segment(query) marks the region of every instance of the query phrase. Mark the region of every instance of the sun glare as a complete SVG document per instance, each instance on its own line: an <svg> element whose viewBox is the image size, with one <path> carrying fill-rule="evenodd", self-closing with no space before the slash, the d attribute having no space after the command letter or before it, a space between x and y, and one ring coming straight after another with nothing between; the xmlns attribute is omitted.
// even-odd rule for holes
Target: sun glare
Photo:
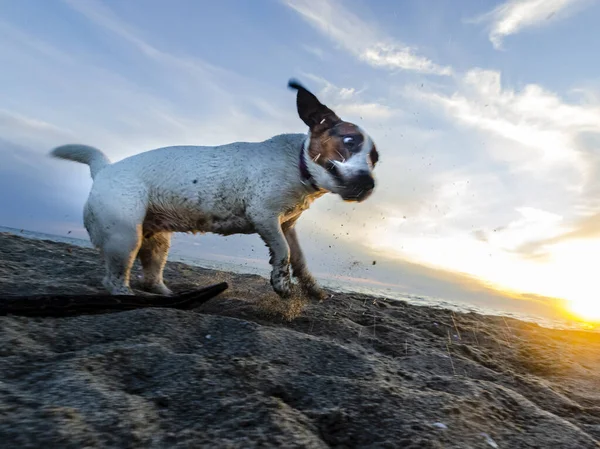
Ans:
<svg viewBox="0 0 600 449"><path fill-rule="evenodd" d="M593 297L593 295L589 295L574 299L570 301L570 311L583 321L592 322L600 322L600 296Z"/></svg>

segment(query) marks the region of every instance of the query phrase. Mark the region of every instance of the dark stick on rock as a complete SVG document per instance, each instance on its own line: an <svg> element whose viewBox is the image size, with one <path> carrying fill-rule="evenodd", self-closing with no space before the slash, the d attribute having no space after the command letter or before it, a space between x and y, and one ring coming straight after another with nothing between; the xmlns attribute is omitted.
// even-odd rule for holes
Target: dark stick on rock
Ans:
<svg viewBox="0 0 600 449"><path fill-rule="evenodd" d="M226 281L199 289L171 296L139 296L102 294L84 295L28 295L0 296L0 316L13 315L36 317L62 317L89 314L107 313L144 308L154 308L158 307L185 310L196 308L225 291L228 287Z"/></svg>

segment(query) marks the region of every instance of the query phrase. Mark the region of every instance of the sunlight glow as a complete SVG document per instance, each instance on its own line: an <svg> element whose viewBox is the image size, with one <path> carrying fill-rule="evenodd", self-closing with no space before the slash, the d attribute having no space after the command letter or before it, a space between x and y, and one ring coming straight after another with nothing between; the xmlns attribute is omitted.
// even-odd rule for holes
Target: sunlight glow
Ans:
<svg viewBox="0 0 600 449"><path fill-rule="evenodd" d="M557 242L542 248L542 257L529 257L533 254L520 254L511 249L532 238L530 231L534 230L543 235L544 227L538 224L532 229L510 226L485 241L478 241L468 235L453 233L443 234L439 232L418 237L389 232L384 237L380 231L370 242L372 246L388 254L418 263L472 276L482 281L494 289L504 293L529 294L566 301L564 315L586 322L600 322L600 288L598 288L596 269L600 252L600 240L595 238Z"/></svg>
<svg viewBox="0 0 600 449"><path fill-rule="evenodd" d="M570 301L570 311L578 318L587 322L600 322L600 296L593 297L591 294L590 296L574 299Z"/></svg>

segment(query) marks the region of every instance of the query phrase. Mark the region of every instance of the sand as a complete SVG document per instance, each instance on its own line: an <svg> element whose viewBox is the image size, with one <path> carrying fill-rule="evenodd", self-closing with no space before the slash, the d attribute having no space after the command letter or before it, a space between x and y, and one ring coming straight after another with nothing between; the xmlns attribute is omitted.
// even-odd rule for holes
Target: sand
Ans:
<svg viewBox="0 0 600 449"><path fill-rule="evenodd" d="M0 317L0 447L13 448L59 447L64 448L250 448L257 447L324 448L587 448L600 447L600 333L554 330L508 318L463 314L356 294L338 294L323 303L278 300L263 277L213 271L170 262L164 276L176 292L225 280L231 285L228 291L195 310L148 309L64 318ZM101 291L102 264L97 251L0 233L0 294L92 293Z"/></svg>

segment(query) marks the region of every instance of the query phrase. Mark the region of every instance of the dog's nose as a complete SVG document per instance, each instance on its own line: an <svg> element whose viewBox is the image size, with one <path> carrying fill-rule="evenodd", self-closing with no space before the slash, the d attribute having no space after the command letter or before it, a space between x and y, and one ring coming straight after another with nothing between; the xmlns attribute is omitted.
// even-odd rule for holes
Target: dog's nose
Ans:
<svg viewBox="0 0 600 449"><path fill-rule="evenodd" d="M368 191L373 190L375 186L375 182L373 178L369 172L364 171L357 174L354 179L354 183L355 187L361 190Z"/></svg>

